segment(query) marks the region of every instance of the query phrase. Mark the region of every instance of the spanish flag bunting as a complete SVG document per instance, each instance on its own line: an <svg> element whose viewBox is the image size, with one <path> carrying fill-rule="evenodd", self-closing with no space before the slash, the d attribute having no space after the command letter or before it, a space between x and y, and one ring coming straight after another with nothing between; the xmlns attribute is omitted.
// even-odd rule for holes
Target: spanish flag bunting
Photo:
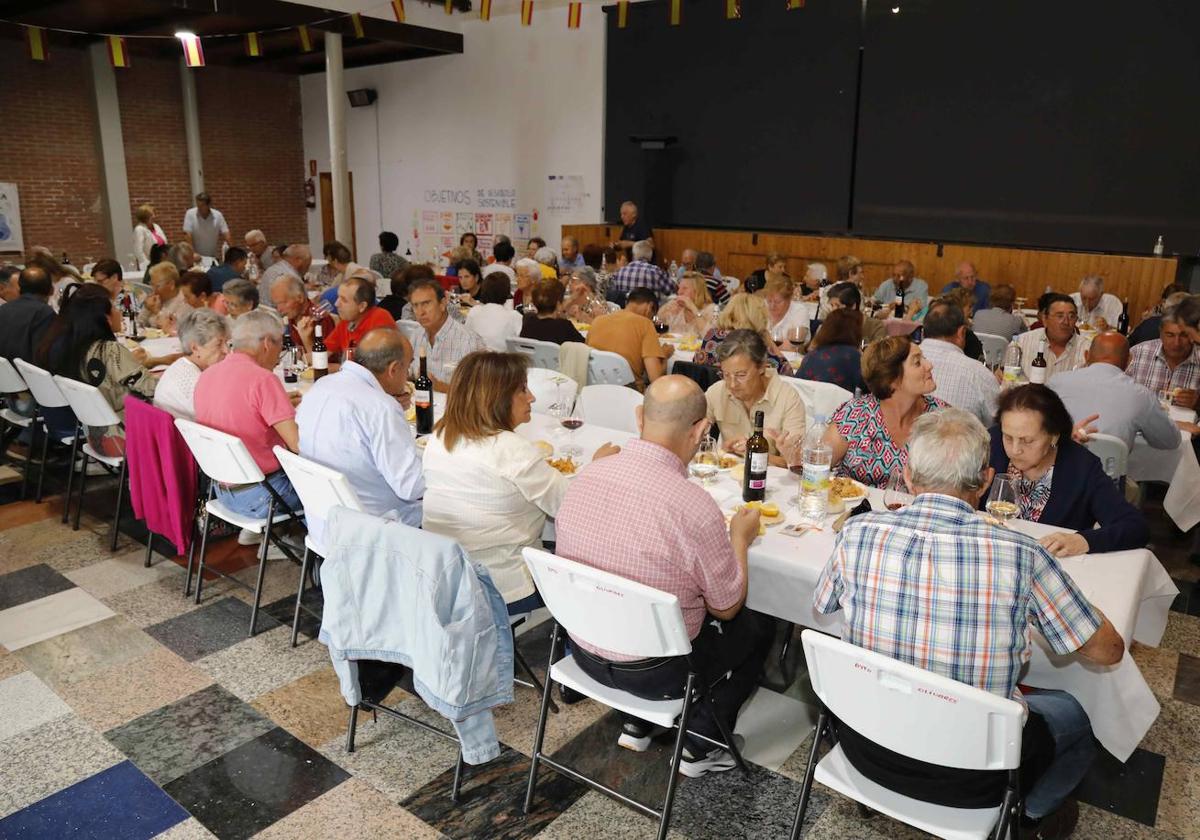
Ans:
<svg viewBox="0 0 1200 840"><path fill-rule="evenodd" d="M107 49L109 56L111 65L115 68L127 68L131 66L130 58L126 46L124 37L111 35L106 37Z"/></svg>
<svg viewBox="0 0 1200 840"><path fill-rule="evenodd" d="M534 0L522 0L521 9L521 26L530 26L532 22Z"/></svg>
<svg viewBox="0 0 1200 840"><path fill-rule="evenodd" d="M356 38L361 39L365 37L361 15L358 13L352 13L350 16L351 24Z"/></svg>
<svg viewBox="0 0 1200 840"><path fill-rule="evenodd" d="M670 25L677 26L681 24L681 10L682 0L670 0Z"/></svg>
<svg viewBox="0 0 1200 840"><path fill-rule="evenodd" d="M206 66L202 48L199 37L193 34L188 34L179 36L181 41L186 66L193 68Z"/></svg>
<svg viewBox="0 0 1200 840"><path fill-rule="evenodd" d="M628 22L629 0L620 0L617 4L617 22L618 28L626 28Z"/></svg>
<svg viewBox="0 0 1200 840"><path fill-rule="evenodd" d="M804 0L786 0L786 6L787 10L792 10L799 9L804 7Z"/></svg>
<svg viewBox="0 0 1200 840"><path fill-rule="evenodd" d="M576 29L580 28L581 18L582 2L572 2L568 4L568 20L567 24L569 29Z"/></svg>
<svg viewBox="0 0 1200 840"><path fill-rule="evenodd" d="M445 0L445 13L450 16L453 12L453 0Z"/></svg>
<svg viewBox="0 0 1200 840"><path fill-rule="evenodd" d="M490 21L492 0L481 0L480 5L480 18L484 21Z"/></svg>
<svg viewBox="0 0 1200 840"><path fill-rule="evenodd" d="M260 35L256 32L251 32L246 34L245 39L245 44L246 54L250 57L262 57L262 47Z"/></svg>
<svg viewBox="0 0 1200 840"><path fill-rule="evenodd" d="M726 16L727 20L735 20L741 18L741 4L740 0L726 0Z"/></svg>
<svg viewBox="0 0 1200 840"><path fill-rule="evenodd" d="M310 33L307 26L302 25L297 27L301 48L303 52L313 52L313 47Z"/></svg>
<svg viewBox="0 0 1200 840"><path fill-rule="evenodd" d="M405 12L403 0L392 0L391 4L397 23L405 23Z"/></svg>
<svg viewBox="0 0 1200 840"><path fill-rule="evenodd" d="M46 61L48 58L48 43L45 29L40 27L26 26L25 29L28 48L31 59L37 61Z"/></svg>

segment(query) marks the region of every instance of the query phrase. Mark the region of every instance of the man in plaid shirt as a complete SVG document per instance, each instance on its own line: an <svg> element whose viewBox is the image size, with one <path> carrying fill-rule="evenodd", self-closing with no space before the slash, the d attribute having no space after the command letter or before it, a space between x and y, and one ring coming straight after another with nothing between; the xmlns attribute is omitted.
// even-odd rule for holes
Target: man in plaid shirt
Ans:
<svg viewBox="0 0 1200 840"><path fill-rule="evenodd" d="M1124 643L1112 624L1086 599L1052 556L1031 537L989 523L975 512L991 481L988 433L977 419L961 409L949 409L920 417L912 431L905 477L916 498L906 509L865 514L848 521L818 582L813 605L822 613L844 612L844 640L946 677L1022 702L1030 709L1021 750L1026 827L1036 825L1039 837L1067 837L1077 817L1077 805L1066 799L1090 767L1094 746L1088 715L1067 692L1047 690L1020 692L1016 681L1031 652L1031 628L1041 633L1056 654L1075 654L1098 665L1114 665L1124 656ZM1000 801L999 789L975 772L933 766L887 751L841 725L837 732L848 758L868 777L913 798L962 807L984 807Z"/></svg>
<svg viewBox="0 0 1200 840"><path fill-rule="evenodd" d="M1158 339L1141 342L1131 349L1130 362L1126 370L1127 375L1157 395L1161 390L1176 389L1173 400L1175 404L1194 409L1197 405L1197 395L1200 390L1200 348L1193 344L1186 331L1186 327L1177 314L1177 307L1170 307L1162 315Z"/></svg>
<svg viewBox="0 0 1200 840"><path fill-rule="evenodd" d="M653 246L649 241L643 240L632 244L632 261L618 270L610 277L607 289L609 299L623 304L624 296L634 289L639 287L650 289L658 294L660 301L665 297L675 293L678 284L664 270L650 262L653 256Z"/></svg>

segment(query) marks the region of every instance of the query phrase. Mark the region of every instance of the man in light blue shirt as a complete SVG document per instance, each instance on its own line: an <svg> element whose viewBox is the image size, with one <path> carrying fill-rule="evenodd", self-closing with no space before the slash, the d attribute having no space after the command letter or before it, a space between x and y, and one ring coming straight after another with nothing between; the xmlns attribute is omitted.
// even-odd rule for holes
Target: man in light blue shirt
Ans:
<svg viewBox="0 0 1200 840"><path fill-rule="evenodd" d="M354 360L343 364L340 370L317 381L301 402L295 417L300 431L300 455L344 473L367 513L394 517L408 525L420 528L424 487L421 459L405 414L407 407L407 375L413 349L403 334L393 328L378 328L367 333L355 348ZM321 545L325 521L308 509L306 516L310 538Z"/></svg>
<svg viewBox="0 0 1200 840"><path fill-rule="evenodd" d="M991 285L979 278L976 267L970 261L963 261L957 266L955 280L945 285L942 290L943 295L957 288L964 288L972 292L974 297L973 314L986 309L990 306Z"/></svg>
<svg viewBox="0 0 1200 840"><path fill-rule="evenodd" d="M915 267L909 260L900 260L894 266L893 277L886 280L875 290L874 299L884 307L890 307L894 302L898 287L903 293L907 313L892 312L891 317L906 318L919 321L923 319L928 309L929 301L929 289L925 280L915 277ZM914 302L920 305L913 310Z"/></svg>

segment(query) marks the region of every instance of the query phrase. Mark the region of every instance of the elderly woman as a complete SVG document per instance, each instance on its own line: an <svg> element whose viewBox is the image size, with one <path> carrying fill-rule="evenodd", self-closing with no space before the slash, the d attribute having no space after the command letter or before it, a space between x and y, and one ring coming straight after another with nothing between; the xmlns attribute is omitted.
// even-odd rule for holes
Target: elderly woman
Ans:
<svg viewBox="0 0 1200 840"><path fill-rule="evenodd" d="M426 488L423 506L423 529L457 540L474 560L486 567L513 615L529 611L542 603L520 553L527 546L539 547L546 518L556 515L567 488L568 478L547 463L545 453L532 442L515 433L517 427L529 421L534 398L527 386L527 357L521 354L477 352L465 356L455 369L449 388L445 411L427 445L424 458ZM606 443L595 452L593 459L616 453L617 448Z"/></svg>
<svg viewBox="0 0 1200 840"><path fill-rule="evenodd" d="M747 438L753 433L754 412L764 411L766 428L796 436L803 436L805 429L805 408L797 390L779 377L767 362L767 348L761 336L752 330L733 330L717 348L717 357L722 379L710 387L706 393L708 419L719 427L723 449L744 456ZM773 441L770 450L770 464L787 468L787 462Z"/></svg>
<svg viewBox="0 0 1200 840"><path fill-rule="evenodd" d="M227 312L230 319L235 319L257 308L259 304L259 292L256 284L244 279L237 279L226 283L223 287L222 292Z"/></svg>
<svg viewBox="0 0 1200 840"><path fill-rule="evenodd" d="M742 282L742 290L753 293L763 288L769 279L782 280L788 277L786 269L787 265L787 257L780 253L768 253L765 258L765 267L752 271Z"/></svg>
<svg viewBox="0 0 1200 840"><path fill-rule="evenodd" d="M768 315L768 332L779 346L787 346L799 353L808 342L810 333L808 308L794 298L794 291L792 281L785 276L769 276L763 288L755 294L766 302Z"/></svg>
<svg viewBox="0 0 1200 840"><path fill-rule="evenodd" d="M194 420L194 389L202 371L223 359L227 355L230 333L227 319L211 309L199 308L185 315L179 324L179 338L185 354L172 363L162 375L154 392L154 405L178 417Z"/></svg>
<svg viewBox="0 0 1200 840"><path fill-rule="evenodd" d="M801 363L797 374L797 378L831 383L852 392L857 390L866 392L867 388L862 376L860 348L862 340L862 315L856 310L842 308L831 311L819 329Z"/></svg>
<svg viewBox="0 0 1200 840"><path fill-rule="evenodd" d="M693 363L711 366L717 365L716 350L732 330L749 329L761 335L767 348L767 361L782 376L793 376L793 371L789 363L782 355L767 330L768 316L767 306L763 299L753 294L740 293L733 296L718 317L716 326L704 335L702 346L695 354Z"/></svg>
<svg viewBox="0 0 1200 840"><path fill-rule="evenodd" d="M514 307L521 307L531 302L529 298L535 285L543 279L542 264L531 258L523 258L518 260L514 267L517 277L517 287L512 297Z"/></svg>
<svg viewBox="0 0 1200 840"><path fill-rule="evenodd" d="M135 213L134 240L135 255L140 266L148 266L150 262L150 250L153 245L167 246L168 242L164 231L155 221L155 209L153 205L146 203L140 206Z"/></svg>
<svg viewBox="0 0 1200 840"><path fill-rule="evenodd" d="M472 308L466 317L466 326L481 338L490 350L504 353L507 349L507 339L519 337L522 327L522 315L505 306L511 296L509 279L501 272L492 272L483 282L479 305Z"/></svg>
<svg viewBox="0 0 1200 840"><path fill-rule="evenodd" d="M562 282L556 279L544 279L535 286L532 295L532 301L536 311L534 315L525 317L520 332L521 338L553 342L560 345L565 342L585 342L584 338L571 321L562 316L564 289Z"/></svg>
<svg viewBox="0 0 1200 840"><path fill-rule="evenodd" d="M703 336L712 328L716 320L717 310L710 297L705 277L698 272L688 271L680 277L676 296L661 307L658 313L659 320L667 324L669 331L676 333Z"/></svg>
<svg viewBox="0 0 1200 840"><path fill-rule="evenodd" d="M599 294L596 270L589 266L573 269L567 288L567 297L563 306L563 315L573 321L589 324L596 318L609 312L607 304Z"/></svg>
<svg viewBox="0 0 1200 840"><path fill-rule="evenodd" d="M192 245L187 242L180 242L169 246L167 254L168 260L173 263L181 274L196 267L200 260Z"/></svg>
<svg viewBox="0 0 1200 840"><path fill-rule="evenodd" d="M1072 439L1072 418L1057 394L1043 385L1027 385L1005 391L998 400L997 424L991 431L991 464L998 474L1013 474L1020 518L1077 531L1053 533L1040 539L1040 543L1057 556L1064 556L1143 548L1149 539L1148 525L1141 513L1131 506L1113 481L1105 473L1100 459Z"/></svg>

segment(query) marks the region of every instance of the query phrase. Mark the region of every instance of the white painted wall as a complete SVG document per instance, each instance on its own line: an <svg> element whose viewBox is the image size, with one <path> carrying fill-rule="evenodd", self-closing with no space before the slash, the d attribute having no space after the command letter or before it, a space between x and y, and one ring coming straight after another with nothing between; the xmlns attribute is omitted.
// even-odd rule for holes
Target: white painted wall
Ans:
<svg viewBox="0 0 1200 840"><path fill-rule="evenodd" d="M566 29L566 7L537 9L532 27L521 27L517 14L496 14L486 23L457 14L447 20L462 27L464 54L346 70L346 89L374 88L380 97L373 107L347 109L348 161L353 177L358 258L364 262L375 249L379 230L393 230L401 239L401 254L411 240L414 253L424 260L442 240L431 241L422 224L422 210L496 212L496 208L478 208L478 189L515 189L517 209L498 212L538 213L532 229L557 249L561 224L601 222L603 139L605 20L599 4L586 4L580 30ZM324 73L301 78L305 159L315 159L321 172L330 169ZM582 175L586 198L577 212L546 213L547 175ZM317 254L323 244L320 210L309 210L309 240ZM467 193L470 205L429 201L431 192Z"/></svg>

